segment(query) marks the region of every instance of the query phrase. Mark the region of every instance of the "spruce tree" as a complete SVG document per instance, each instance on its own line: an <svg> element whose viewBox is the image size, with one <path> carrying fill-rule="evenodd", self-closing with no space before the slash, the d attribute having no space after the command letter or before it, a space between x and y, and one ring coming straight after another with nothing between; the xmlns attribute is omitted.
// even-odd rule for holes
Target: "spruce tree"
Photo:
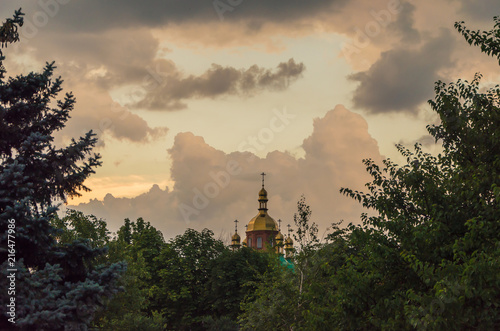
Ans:
<svg viewBox="0 0 500 331"><path fill-rule="evenodd" d="M61 99L56 99L62 90L62 79L53 77L56 66L48 62L42 72L5 78L6 71L3 65L5 58L0 50L0 230L1 278L0 285L1 311L0 329L10 329L15 327L26 330L85 330L91 321L97 308L101 305L103 297L108 297L117 291L116 281L125 267L123 263L95 266L89 262L105 252L102 248L92 248L86 240L77 239L70 243L58 243L57 238L60 233L49 223L58 209L57 201L65 201L68 197L79 196L81 190L89 190L83 183L101 163L99 154L91 154L97 140L91 131L63 148L56 148L53 134L64 127L75 104L75 97L69 92ZM23 23L23 13L19 9L11 19L7 19L0 28L0 42L2 46L19 41L18 29ZM7 307L13 301L15 306Z"/></svg>

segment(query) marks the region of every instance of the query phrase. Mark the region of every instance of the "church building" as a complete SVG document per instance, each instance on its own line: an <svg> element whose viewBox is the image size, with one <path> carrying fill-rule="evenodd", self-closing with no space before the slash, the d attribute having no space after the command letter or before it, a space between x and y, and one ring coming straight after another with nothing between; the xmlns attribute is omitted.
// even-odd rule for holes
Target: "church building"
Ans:
<svg viewBox="0 0 500 331"><path fill-rule="evenodd" d="M246 227L246 237L243 241L242 245L257 250L265 250L269 246L275 247L276 251L280 254L285 253L287 258L291 256L293 251L293 243L289 232L287 238L285 240L280 228L281 220L278 220L278 224L269 214L267 205L268 201L268 194L264 186L264 179L265 173L262 173L262 187L258 195L258 214L250 220ZM232 238L230 246L235 250L241 246L240 242L241 238L237 231L237 225L238 221L236 220L235 232Z"/></svg>

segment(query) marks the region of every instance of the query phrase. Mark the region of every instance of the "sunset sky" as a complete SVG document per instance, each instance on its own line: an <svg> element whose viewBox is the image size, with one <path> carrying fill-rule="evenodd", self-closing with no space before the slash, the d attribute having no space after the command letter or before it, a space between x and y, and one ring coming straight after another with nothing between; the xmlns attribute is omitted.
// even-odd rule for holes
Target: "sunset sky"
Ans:
<svg viewBox="0 0 500 331"><path fill-rule="evenodd" d="M472 29L490 30L493 26L493 16L500 15L500 2L496 0L424 0L420 1L366 0L279 1L275 0L158 1L106 0L2 1L0 6L3 18L11 17L20 6L26 14L20 42L5 49L5 65L9 75L42 70L45 62L56 61L56 73L64 79L64 91L74 93L78 102L65 129L57 134L56 144L63 144L91 129L97 132L103 164L85 184L93 190L61 207L78 209L106 220L111 231L116 231L126 217L134 220L140 216L163 232L166 240L189 228L210 228L220 237L234 232L234 219L240 220L240 230L257 212L257 198L261 183L260 172L266 172L270 216L292 225L297 202L303 193L312 210L312 220L319 224L321 236L333 221L358 222L362 207L339 193L341 186L361 190L369 179L362 163L362 158L390 158L400 164L405 162L393 146L398 143L410 146L419 141L434 154L439 150L427 133L425 126L439 121L426 101L433 98L434 81L472 80L475 72L482 72L484 85L500 82L499 63L467 44L453 26L456 21L463 21Z"/></svg>

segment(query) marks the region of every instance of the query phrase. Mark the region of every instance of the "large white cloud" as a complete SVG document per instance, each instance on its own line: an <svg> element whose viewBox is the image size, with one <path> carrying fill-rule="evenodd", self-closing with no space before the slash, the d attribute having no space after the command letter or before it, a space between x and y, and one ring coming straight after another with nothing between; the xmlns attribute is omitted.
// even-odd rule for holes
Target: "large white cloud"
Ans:
<svg viewBox="0 0 500 331"><path fill-rule="evenodd" d="M362 158L372 158L381 161L377 143L369 134L366 121L359 115L351 112L339 104L323 117L315 119L313 132L303 143L304 157L297 159L286 152L276 151L267 154L266 158L260 158L249 152L240 151L225 153L210 146L200 137L188 132L178 134L169 153L172 160L171 176L175 183L175 187L163 189L155 185L148 192L133 198L116 198L109 194L101 201L95 200L76 206L69 206L108 220L110 229L115 230L122 224L125 217L134 218L143 217L163 232L167 238L183 232L187 227L198 228L209 227L219 234L232 232L234 218L245 224L257 213L257 197L261 182L259 174L263 171L267 173L266 186L269 193L269 213L276 219L283 219L283 225L292 224L297 202L303 193L313 212L313 219L324 231L331 223L341 219L357 222L362 209L358 203L339 194L339 189L344 186L361 190L369 178L362 164Z"/></svg>

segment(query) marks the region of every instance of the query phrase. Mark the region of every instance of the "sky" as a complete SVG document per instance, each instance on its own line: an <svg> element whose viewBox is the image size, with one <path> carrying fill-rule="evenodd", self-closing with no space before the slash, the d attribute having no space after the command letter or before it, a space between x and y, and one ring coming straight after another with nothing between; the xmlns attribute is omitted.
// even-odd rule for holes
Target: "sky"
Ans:
<svg viewBox="0 0 500 331"><path fill-rule="evenodd" d="M257 212L262 171L266 173L269 214L284 225L292 224L298 201L303 195L323 238L333 222L359 223L361 213L366 212L358 202L339 194L342 186L362 191L370 179L361 161L370 157L380 164L386 157L402 165L406 161L396 152L395 143L410 147L419 141L428 152L439 153L439 147L427 133L425 125L440 123L427 101L433 98L434 81L472 80L476 72L482 72L484 86L497 83L500 78L498 63L467 43L454 28L454 22L462 21L473 30L491 30L494 16L500 14L500 1L436 0L409 1L387 0L315 0L309 1L245 0L185 1L79 0L2 1L0 6L4 19L21 7L26 15L20 42L4 50L8 75L42 70L46 62L55 61L58 74L64 79L63 90L75 94L77 103L65 128L56 134L56 144L61 146L93 129L100 141L95 149L102 157L103 164L85 183L92 191L70 200L60 210L76 209L106 220L111 231L116 232L125 218L136 219L141 216L162 232L167 240L190 228L199 229L208 228L225 241L234 230L234 220L239 220L239 232Z"/></svg>

